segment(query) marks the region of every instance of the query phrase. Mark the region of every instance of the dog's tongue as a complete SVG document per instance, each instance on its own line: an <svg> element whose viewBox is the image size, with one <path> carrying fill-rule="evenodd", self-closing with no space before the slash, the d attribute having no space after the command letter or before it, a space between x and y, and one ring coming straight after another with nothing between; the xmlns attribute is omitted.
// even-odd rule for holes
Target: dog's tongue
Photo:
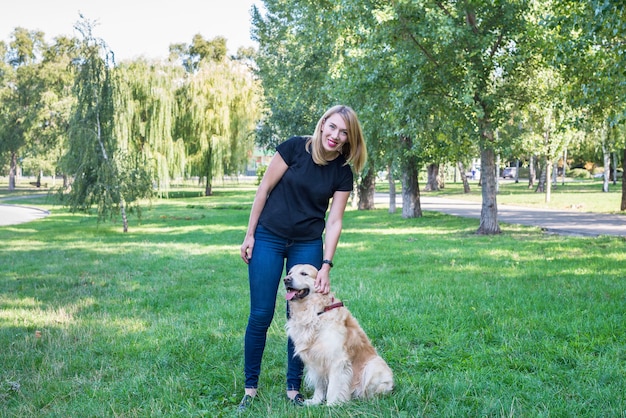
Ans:
<svg viewBox="0 0 626 418"><path fill-rule="evenodd" d="M291 290L293 291L288 291L286 294L285 299L289 301L290 300L291 300L296 296L297 292L296 290Z"/></svg>

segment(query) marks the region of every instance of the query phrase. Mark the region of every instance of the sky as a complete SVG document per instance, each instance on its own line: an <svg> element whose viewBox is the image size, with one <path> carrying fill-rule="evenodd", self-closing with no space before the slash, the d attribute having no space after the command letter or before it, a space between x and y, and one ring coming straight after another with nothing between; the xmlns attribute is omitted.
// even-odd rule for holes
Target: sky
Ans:
<svg viewBox="0 0 626 418"><path fill-rule="evenodd" d="M15 28L20 27L44 32L46 41L52 43L56 36L63 35L80 37L74 26L80 18L79 13L89 20L97 23L93 30L93 36L103 39L113 53L117 62L142 56L150 59L167 58L170 44L179 43L191 44L194 35L201 34L205 39L210 40L218 36L226 38L229 53L235 53L239 47L257 46L250 38L250 11L254 3L261 9L262 1L258 0L45 0L11 0L3 5L0 14L0 39L8 43Z"/></svg>

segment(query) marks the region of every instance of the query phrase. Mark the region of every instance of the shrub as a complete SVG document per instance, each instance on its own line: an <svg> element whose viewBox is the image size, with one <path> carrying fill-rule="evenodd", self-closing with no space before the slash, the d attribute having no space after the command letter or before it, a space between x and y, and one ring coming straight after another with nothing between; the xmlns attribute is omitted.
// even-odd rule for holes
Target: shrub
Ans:
<svg viewBox="0 0 626 418"><path fill-rule="evenodd" d="M256 174L257 176L256 185L260 185L262 179L267 169L267 165L261 165L257 167Z"/></svg>
<svg viewBox="0 0 626 418"><path fill-rule="evenodd" d="M572 178L583 179L589 179L592 177L590 173L586 169L582 168L577 168L570 170L567 172L567 176Z"/></svg>

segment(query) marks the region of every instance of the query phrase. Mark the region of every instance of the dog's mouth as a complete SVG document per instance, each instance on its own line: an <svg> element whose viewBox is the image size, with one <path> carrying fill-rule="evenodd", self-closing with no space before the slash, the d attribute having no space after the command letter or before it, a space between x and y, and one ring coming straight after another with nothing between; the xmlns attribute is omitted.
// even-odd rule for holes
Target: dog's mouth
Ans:
<svg viewBox="0 0 626 418"><path fill-rule="evenodd" d="M302 289L295 289L287 286L286 290L286 294L285 298L287 301L301 299L307 296L310 292L308 288Z"/></svg>

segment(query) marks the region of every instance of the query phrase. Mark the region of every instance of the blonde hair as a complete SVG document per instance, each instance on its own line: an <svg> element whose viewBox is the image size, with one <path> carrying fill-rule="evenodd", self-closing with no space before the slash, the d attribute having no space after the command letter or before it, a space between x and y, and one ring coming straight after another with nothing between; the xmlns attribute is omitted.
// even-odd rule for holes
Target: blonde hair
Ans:
<svg viewBox="0 0 626 418"><path fill-rule="evenodd" d="M307 142L307 149L311 152L314 162L319 165L327 165L328 161L324 157L324 150L322 142L321 133L324 122L330 117L335 114L339 114L343 119L347 128L347 141L342 147L340 152L346 160L347 164L351 164L355 172L359 173L363 168L367 159L367 150L361 126L355 111L350 107L343 105L336 105L327 110L317 123L314 133Z"/></svg>

